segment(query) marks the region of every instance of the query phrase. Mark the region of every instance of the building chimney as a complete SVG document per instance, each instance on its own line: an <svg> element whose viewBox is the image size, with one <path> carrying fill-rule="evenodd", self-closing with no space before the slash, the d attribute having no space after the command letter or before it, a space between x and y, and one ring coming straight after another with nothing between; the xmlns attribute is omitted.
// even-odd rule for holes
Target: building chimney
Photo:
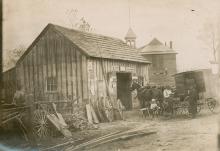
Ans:
<svg viewBox="0 0 220 151"><path fill-rule="evenodd" d="M170 42L170 49L174 48L173 47L173 44L171 40Z"/></svg>

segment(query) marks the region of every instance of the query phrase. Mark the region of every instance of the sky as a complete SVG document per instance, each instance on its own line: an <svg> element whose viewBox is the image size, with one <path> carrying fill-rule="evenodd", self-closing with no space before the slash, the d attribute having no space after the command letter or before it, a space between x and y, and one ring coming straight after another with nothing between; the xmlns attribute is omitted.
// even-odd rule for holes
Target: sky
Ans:
<svg viewBox="0 0 220 151"><path fill-rule="evenodd" d="M163 43L173 41L173 47L178 52L177 59L177 65L178 71L183 71L198 68L205 68L209 67L209 62L212 58L211 51L207 49L206 38L201 38L201 34L204 37L209 30L210 25L217 26L220 18L220 0L61 0L3 0L3 46L5 54L8 50L16 48L22 45L28 47L31 43L39 34L48 23L52 23L72 28L71 23L76 22L79 18L84 17L91 25L95 29L93 32L122 39L124 39L129 26L133 29L137 36L137 47L140 47L150 42L155 37ZM79 10L75 16L70 12L75 9ZM129 6L130 8L130 25L129 24Z"/></svg>

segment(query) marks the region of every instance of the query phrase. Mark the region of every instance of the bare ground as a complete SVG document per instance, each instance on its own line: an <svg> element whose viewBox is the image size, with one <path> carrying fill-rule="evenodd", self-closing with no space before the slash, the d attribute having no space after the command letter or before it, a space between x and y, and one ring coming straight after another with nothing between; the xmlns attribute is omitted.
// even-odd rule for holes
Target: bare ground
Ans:
<svg viewBox="0 0 220 151"><path fill-rule="evenodd" d="M147 118L147 119L142 118L140 113L138 110L128 111L125 114L125 121L117 121L110 123L103 123L99 124L99 128L94 130L88 130L73 132L73 140L83 139L74 144L74 146L81 143L103 135L111 133L115 131L132 129L133 128L144 125L148 131L155 130L158 132L155 134L139 137L132 138L132 139L114 142L101 145L89 150L90 151L148 151L177 151L217 151L217 138L218 126L217 119L220 114L212 114L209 110L204 110L194 119L189 118L185 116L185 117L164 118L160 117L152 119ZM39 142L39 148L52 146L67 141L67 139L62 138L54 138L47 141ZM57 148L56 150L63 150L69 147L69 145L61 148ZM27 151L31 148L26 148Z"/></svg>
<svg viewBox="0 0 220 151"><path fill-rule="evenodd" d="M150 135L142 137L138 137L130 139L130 140L114 142L109 144L105 144L95 148L91 149L91 151L102 151L106 150L113 151L124 151L122 150L131 151L147 151L145 150L154 151L165 151L163 150L172 151L217 151L217 131L218 129L217 118L220 114L213 114L208 111L204 111L198 115L195 119L191 119L186 117L182 117L169 119L152 119L154 120L146 119L141 119L137 112L133 111L129 113L126 113L127 121L118 122L119 125L130 126L138 126L142 124L146 125L149 130L153 129L157 129L157 134Z"/></svg>

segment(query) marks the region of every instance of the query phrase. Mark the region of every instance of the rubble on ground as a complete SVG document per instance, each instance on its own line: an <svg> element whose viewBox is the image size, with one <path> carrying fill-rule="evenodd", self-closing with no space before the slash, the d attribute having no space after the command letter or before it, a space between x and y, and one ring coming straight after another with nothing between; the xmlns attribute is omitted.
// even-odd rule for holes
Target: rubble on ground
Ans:
<svg viewBox="0 0 220 151"><path fill-rule="evenodd" d="M83 105L75 105L73 110L72 114L66 116L65 119L65 120L68 125L70 130L74 131L77 130L94 129L97 127L93 125L95 124L93 124L89 123L85 115L84 109L85 111L85 106Z"/></svg>

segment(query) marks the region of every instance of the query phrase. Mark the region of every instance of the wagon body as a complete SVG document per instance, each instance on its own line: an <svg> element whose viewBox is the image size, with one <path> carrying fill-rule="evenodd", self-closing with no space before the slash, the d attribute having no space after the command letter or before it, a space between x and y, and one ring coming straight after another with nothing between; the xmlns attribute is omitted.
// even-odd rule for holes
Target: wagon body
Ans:
<svg viewBox="0 0 220 151"><path fill-rule="evenodd" d="M215 97L216 96L215 87L214 88L215 82L214 77L211 73L211 70L209 69L204 69L200 70L197 70L184 72L178 73L174 75L175 79L176 87L176 95L175 97L179 98L175 105L175 108L178 109L185 110L187 114L188 102L188 92L187 92L191 86L194 86L197 90L199 97L197 108L197 112L199 112L204 104L207 104L210 110L213 112L216 104L216 100L212 97Z"/></svg>
<svg viewBox="0 0 220 151"><path fill-rule="evenodd" d="M203 94L203 97L207 98L213 96L213 86L212 88L213 82L214 82L211 74L211 70L207 69L203 69L201 70L197 70L184 72L178 73L174 75L175 79L176 87L176 95L180 97L184 96L187 94L187 90L191 87L189 86L195 86L198 92L198 93Z"/></svg>

